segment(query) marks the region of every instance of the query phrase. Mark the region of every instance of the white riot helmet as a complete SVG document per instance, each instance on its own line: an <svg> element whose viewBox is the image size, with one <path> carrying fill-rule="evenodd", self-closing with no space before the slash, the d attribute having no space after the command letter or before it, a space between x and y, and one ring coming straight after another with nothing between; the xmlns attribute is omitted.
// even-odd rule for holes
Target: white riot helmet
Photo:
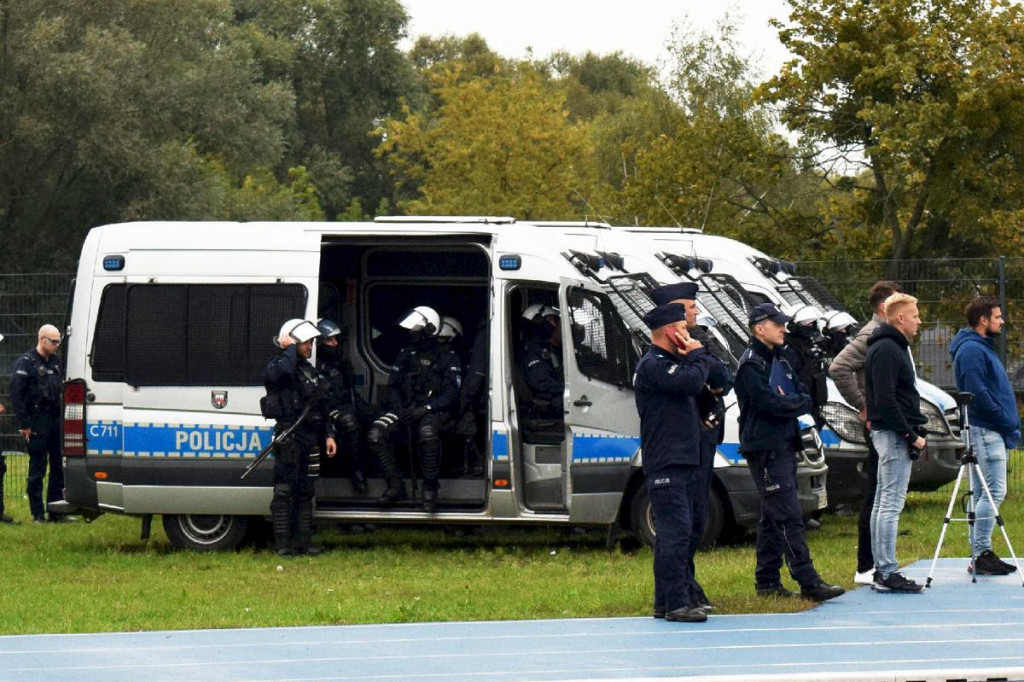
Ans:
<svg viewBox="0 0 1024 682"><path fill-rule="evenodd" d="M842 311L832 313L824 320L824 330L828 332L833 332L841 330L845 328L858 325L857 322L849 313Z"/></svg>
<svg viewBox="0 0 1024 682"><path fill-rule="evenodd" d="M788 314L793 318L791 324L804 326L817 325L818 321L822 318L821 312L815 307L808 305L800 305L792 308Z"/></svg>
<svg viewBox="0 0 1024 682"><path fill-rule="evenodd" d="M455 318L448 316L443 316L441 319L440 329L438 335L440 338L449 340L463 336L463 329L461 323Z"/></svg>
<svg viewBox="0 0 1024 682"><path fill-rule="evenodd" d="M560 312L557 308L544 304L537 303L529 306L523 311L522 317L530 322L536 323L540 323L547 317L551 316L560 317Z"/></svg>
<svg viewBox="0 0 1024 682"><path fill-rule="evenodd" d="M428 336L436 336L440 330L441 326L441 317L433 308L426 306L417 306L410 311L405 317L398 322L399 326L411 332L421 331Z"/></svg>
<svg viewBox="0 0 1024 682"><path fill-rule="evenodd" d="M275 340L275 344L279 347L284 347L284 340L289 338L298 343L304 343L318 337L320 333L315 324L306 320L297 318L289 320L283 324Z"/></svg>

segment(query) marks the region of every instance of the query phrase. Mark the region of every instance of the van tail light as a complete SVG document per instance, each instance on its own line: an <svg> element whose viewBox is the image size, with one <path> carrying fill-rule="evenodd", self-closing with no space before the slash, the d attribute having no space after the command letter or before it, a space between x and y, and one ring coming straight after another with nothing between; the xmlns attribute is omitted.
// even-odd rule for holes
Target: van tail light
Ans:
<svg viewBox="0 0 1024 682"><path fill-rule="evenodd" d="M65 457L80 457L85 456L85 416L86 386L83 380L65 382L64 390L62 433L62 449Z"/></svg>

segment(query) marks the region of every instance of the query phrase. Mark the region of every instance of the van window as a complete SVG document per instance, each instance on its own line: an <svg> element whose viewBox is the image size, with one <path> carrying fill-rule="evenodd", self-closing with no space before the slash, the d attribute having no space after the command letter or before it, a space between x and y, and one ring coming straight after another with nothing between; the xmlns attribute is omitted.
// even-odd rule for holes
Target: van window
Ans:
<svg viewBox="0 0 1024 682"><path fill-rule="evenodd" d="M90 357L94 380L121 381L137 386L186 385L259 385L262 368L274 352L271 341L285 320L304 316L307 293L301 284L113 284L104 288Z"/></svg>
<svg viewBox="0 0 1024 682"><path fill-rule="evenodd" d="M630 385L633 361L632 342L630 335L608 296L579 288L570 288L568 296L576 364L580 373L588 377L619 386Z"/></svg>

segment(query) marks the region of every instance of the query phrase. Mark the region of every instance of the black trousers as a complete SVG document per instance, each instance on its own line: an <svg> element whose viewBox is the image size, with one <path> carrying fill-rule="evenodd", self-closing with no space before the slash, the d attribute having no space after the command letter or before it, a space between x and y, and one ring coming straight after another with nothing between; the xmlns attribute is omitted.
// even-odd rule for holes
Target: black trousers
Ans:
<svg viewBox="0 0 1024 682"><path fill-rule="evenodd" d="M654 474L644 476L653 512L656 532L653 563L655 606L669 611L696 605L690 589L690 570L689 566L692 529L692 498L699 478L697 466L680 466Z"/></svg>
<svg viewBox="0 0 1024 682"><path fill-rule="evenodd" d="M688 550L688 562L691 594L695 601L699 603L710 601L696 577L695 555L699 548L707 524L708 503L713 476L714 460L716 449L716 431L702 431L700 444L701 452L701 463L695 473L691 501L691 535Z"/></svg>
<svg viewBox="0 0 1024 682"><path fill-rule="evenodd" d="M313 479L309 477L310 454L316 447L315 443L305 439L291 438L275 448L273 496L270 507L272 518L275 528L275 539L279 544L287 537L293 542L303 542L309 539L302 537L303 529L300 523L303 514L311 515L312 503L315 491Z"/></svg>
<svg viewBox="0 0 1024 682"><path fill-rule="evenodd" d="M812 586L819 581L820 577L813 565L806 540L797 488L795 455L792 449L785 448L777 451L762 451L743 453L748 463L750 472L761 499L761 513L757 533L755 578L757 587L767 587L780 584L780 572L785 560L791 575L801 586Z"/></svg>
<svg viewBox="0 0 1024 682"><path fill-rule="evenodd" d="M865 572L874 569L874 560L872 550L870 519L876 493L879 457L866 426L864 432L867 440L868 454L865 464L864 471L866 475L866 486L863 504L861 508L858 523L857 572Z"/></svg>
<svg viewBox="0 0 1024 682"><path fill-rule="evenodd" d="M47 427L33 430L28 442L29 465L26 486L30 509L33 518L42 518L45 514L42 494L44 478L49 466L49 475L46 496L46 503L62 500L64 484L63 470L60 449L60 433L55 422Z"/></svg>

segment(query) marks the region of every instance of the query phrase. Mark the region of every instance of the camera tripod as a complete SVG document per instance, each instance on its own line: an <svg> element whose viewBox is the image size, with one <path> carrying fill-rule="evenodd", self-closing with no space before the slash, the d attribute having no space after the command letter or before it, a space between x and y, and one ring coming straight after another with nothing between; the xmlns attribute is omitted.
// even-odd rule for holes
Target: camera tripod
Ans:
<svg viewBox="0 0 1024 682"><path fill-rule="evenodd" d="M974 554L974 537L976 517L976 503L971 486L980 483L994 515L994 519L999 527L1009 552L1017 569L1017 574L1022 580L1024 587L1024 576L1011 544L1003 521L978 461L971 443L967 407L973 401L974 395L968 392L952 393L956 401L959 412L962 436L966 445L966 450L960 459L960 466L926 582L925 587L931 587L935 568L950 521L965 521L969 524L968 541L971 547L971 557L970 570L973 584L977 582L977 558ZM953 519L952 514L965 472L968 478L968 488L965 507L966 517Z"/></svg>

